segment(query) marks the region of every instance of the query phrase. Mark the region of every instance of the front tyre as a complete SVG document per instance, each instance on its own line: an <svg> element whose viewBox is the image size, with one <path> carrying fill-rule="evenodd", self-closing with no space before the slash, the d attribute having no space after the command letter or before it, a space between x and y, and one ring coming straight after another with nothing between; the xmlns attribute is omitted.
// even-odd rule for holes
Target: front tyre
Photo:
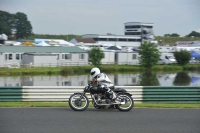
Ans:
<svg viewBox="0 0 200 133"><path fill-rule="evenodd" d="M131 96L127 94L119 94L117 98L118 99L120 100L122 104L116 105L116 108L121 111L129 111L133 108L134 104L134 102Z"/></svg>
<svg viewBox="0 0 200 133"><path fill-rule="evenodd" d="M81 99L81 93L79 94L74 94L70 96L69 101L69 105L71 108L72 109L76 111L85 111L83 110L87 109L88 105L89 105L89 101L87 97L84 95L83 95Z"/></svg>

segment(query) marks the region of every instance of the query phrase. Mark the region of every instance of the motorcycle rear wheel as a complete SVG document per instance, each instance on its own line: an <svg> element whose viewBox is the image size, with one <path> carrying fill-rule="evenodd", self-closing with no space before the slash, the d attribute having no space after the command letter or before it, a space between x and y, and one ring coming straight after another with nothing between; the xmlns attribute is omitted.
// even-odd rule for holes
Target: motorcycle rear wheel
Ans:
<svg viewBox="0 0 200 133"><path fill-rule="evenodd" d="M134 104L134 102L131 96L127 94L119 94L118 97L119 98L123 100L123 101L120 102L125 102L125 104L116 105L116 108L120 111L129 111L133 108Z"/></svg>
<svg viewBox="0 0 200 133"><path fill-rule="evenodd" d="M69 105L71 108L72 109L76 111L83 111L88 108L89 102L88 98L86 97L88 96L83 95L82 99L80 98L81 96L81 94L74 94L70 96L69 101Z"/></svg>

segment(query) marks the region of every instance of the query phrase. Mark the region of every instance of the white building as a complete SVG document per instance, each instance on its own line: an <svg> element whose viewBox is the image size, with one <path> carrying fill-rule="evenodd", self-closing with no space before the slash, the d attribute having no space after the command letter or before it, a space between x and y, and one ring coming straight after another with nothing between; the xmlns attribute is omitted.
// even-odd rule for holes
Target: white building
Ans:
<svg viewBox="0 0 200 133"><path fill-rule="evenodd" d="M82 38L91 38L95 40L97 44L109 44L118 45L124 47L139 47L141 44L143 40L149 41L153 43L158 43L154 40L153 25L154 25L153 23L149 23L133 22L128 22L123 25L125 25L124 30L124 35L107 34L107 35L89 34L83 35Z"/></svg>
<svg viewBox="0 0 200 133"><path fill-rule="evenodd" d="M115 52L113 51L103 51L104 55L104 56L101 61L102 64L115 64Z"/></svg>
<svg viewBox="0 0 200 133"><path fill-rule="evenodd" d="M88 63L88 52L77 47L60 47L62 46L57 47L51 46L47 47L31 46L33 47L27 46L1 46L0 49L0 67L3 67L16 66L16 63L18 66L22 65L29 66L27 65L34 66L48 67L67 66L72 66L87 65Z"/></svg>
<svg viewBox="0 0 200 133"><path fill-rule="evenodd" d="M141 44L141 38L140 36L136 36L122 35L106 35L90 34L85 34L87 35L83 35L82 38L92 38L97 42L95 43L102 44L107 44L111 45L110 44L122 46L122 47L125 46L139 47Z"/></svg>
<svg viewBox="0 0 200 133"><path fill-rule="evenodd" d="M123 64L132 65L139 65L139 57L140 57L139 53L135 52L128 52L118 51L120 52L116 52L115 59L116 63L119 65L125 65Z"/></svg>

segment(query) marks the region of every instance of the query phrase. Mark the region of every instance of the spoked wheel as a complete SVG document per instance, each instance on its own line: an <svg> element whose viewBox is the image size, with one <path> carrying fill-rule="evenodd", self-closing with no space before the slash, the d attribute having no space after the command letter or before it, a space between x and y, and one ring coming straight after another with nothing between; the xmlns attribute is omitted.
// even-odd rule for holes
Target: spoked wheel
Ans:
<svg viewBox="0 0 200 133"><path fill-rule="evenodd" d="M117 98L122 101L120 102L123 104L117 105L116 104L116 108L121 111L129 111L133 108L134 104L134 102L131 96L127 94L119 94Z"/></svg>
<svg viewBox="0 0 200 133"><path fill-rule="evenodd" d="M69 101L69 105L73 110L78 111L85 111L83 110L87 109L88 105L89 105L89 101L87 97L84 95L83 96L81 99L81 94L74 94L70 96Z"/></svg>

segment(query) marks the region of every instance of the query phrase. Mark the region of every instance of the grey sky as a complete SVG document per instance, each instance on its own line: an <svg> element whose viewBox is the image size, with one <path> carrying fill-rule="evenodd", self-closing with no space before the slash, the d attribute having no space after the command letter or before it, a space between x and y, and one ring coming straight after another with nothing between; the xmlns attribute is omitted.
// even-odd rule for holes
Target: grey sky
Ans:
<svg viewBox="0 0 200 133"><path fill-rule="evenodd" d="M33 27L33 32L37 34L75 34L79 35L88 34L102 34L111 33L119 35L124 35L124 22L145 22L154 23L154 31L155 35L163 35L167 33L177 33L181 35L185 35L191 32L191 31L200 29L200 0L0 0L0 10L6 11L11 13L22 12L27 14L29 20L30 20Z"/></svg>

